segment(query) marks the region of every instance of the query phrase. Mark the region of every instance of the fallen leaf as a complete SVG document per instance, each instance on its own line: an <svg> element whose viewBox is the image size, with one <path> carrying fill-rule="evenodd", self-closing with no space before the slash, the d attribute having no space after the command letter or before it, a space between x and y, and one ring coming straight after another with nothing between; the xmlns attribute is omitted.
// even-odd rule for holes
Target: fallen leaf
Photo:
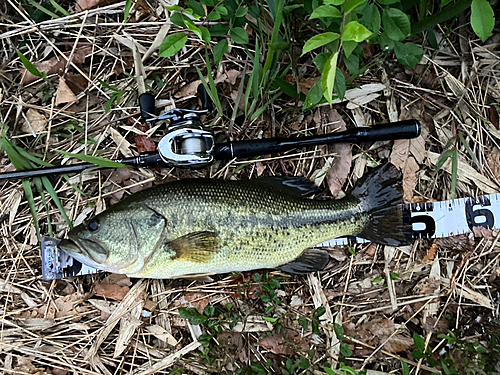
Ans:
<svg viewBox="0 0 500 375"><path fill-rule="evenodd" d="M64 77L66 83L72 92L76 95L77 95L87 89L88 84L88 80L83 76L79 73L74 73L68 72ZM89 105L91 105L90 102Z"/></svg>
<svg viewBox="0 0 500 375"><path fill-rule="evenodd" d="M197 87L201 84L201 80L197 80L185 86L179 91L173 97L182 98L197 95ZM223 82L230 83L231 85L235 85L237 77L242 73L236 70L229 70L213 80L216 85Z"/></svg>
<svg viewBox="0 0 500 375"><path fill-rule="evenodd" d="M78 292L73 294L59 297L53 301L50 301L46 304L38 309L38 314L50 319L59 318L78 315L81 311L76 307L84 300L84 296Z"/></svg>
<svg viewBox="0 0 500 375"><path fill-rule="evenodd" d="M22 131L27 134L37 134L44 131L46 129L47 121L46 117L43 114L32 108L27 111L26 115L28 122L24 121L21 127Z"/></svg>
<svg viewBox="0 0 500 375"><path fill-rule="evenodd" d="M202 314L205 308L210 302L208 297L208 293L200 292L186 292L180 299L175 301L175 305L180 306L191 306L195 308Z"/></svg>
<svg viewBox="0 0 500 375"><path fill-rule="evenodd" d="M480 226L474 226L472 229L472 231L474 235L474 237L489 239L491 239L495 236L493 236L493 231L490 229Z"/></svg>
<svg viewBox="0 0 500 375"><path fill-rule="evenodd" d="M434 243L431 246L427 252L422 261L424 263L429 260L434 260L437 248L438 248L438 245Z"/></svg>
<svg viewBox="0 0 500 375"><path fill-rule="evenodd" d="M109 284L97 282L93 284L93 290L96 295L108 299L119 301L123 300L123 299L130 290L129 286L122 286L115 284Z"/></svg>
<svg viewBox="0 0 500 375"><path fill-rule="evenodd" d="M56 105L67 103L73 103L77 101L77 98L73 92L69 87L63 77L60 77L58 87L56 93L55 105L58 106Z"/></svg>
<svg viewBox="0 0 500 375"><path fill-rule="evenodd" d="M257 162L256 165L257 176L260 177L265 170L267 166L261 162Z"/></svg>
<svg viewBox="0 0 500 375"><path fill-rule="evenodd" d="M309 91L314 85L319 78L320 77L307 78L303 77L299 77L298 84L299 82L299 87L300 91L306 95L307 95ZM285 76L285 81L293 85L296 83L294 77L290 74Z"/></svg>
<svg viewBox="0 0 500 375"><path fill-rule="evenodd" d="M34 365L32 363L30 359L25 357L18 356L17 359L17 366L12 369L12 373L15 374L19 374L42 375L48 375L51 374L47 372L43 369L38 368Z"/></svg>
<svg viewBox="0 0 500 375"><path fill-rule="evenodd" d="M494 147L491 151L487 156L486 159L487 163L493 174L497 180L500 180L500 150L498 147Z"/></svg>
<svg viewBox="0 0 500 375"><path fill-rule="evenodd" d="M383 343L383 349L390 353L396 353L408 350L413 346L413 339L399 333L394 334L395 330L394 320L384 319L381 318L366 322L357 327L353 324L349 324L344 326L346 337L353 335L360 341L372 346L377 347ZM372 353L372 349L354 349L355 353L359 355L369 355Z"/></svg>
<svg viewBox="0 0 500 375"><path fill-rule="evenodd" d="M156 149L156 145L152 139L150 137L143 135L136 134L135 136L134 134L134 138L136 145L137 149L139 153L155 151Z"/></svg>
<svg viewBox="0 0 500 375"><path fill-rule="evenodd" d="M307 340L295 331L288 329L284 328L280 333L273 333L270 335L265 337L258 342L257 345L275 354L290 355L294 355L300 350L304 351L309 350L310 346Z"/></svg>
<svg viewBox="0 0 500 375"><path fill-rule="evenodd" d="M328 147L329 154L334 153L336 155L325 178L331 193L335 198L339 194L350 172L352 160L352 154L351 145L346 143L338 143ZM338 131L343 131L347 130L345 122L336 109L325 107L320 108L324 117L325 117L330 129Z"/></svg>
<svg viewBox="0 0 500 375"><path fill-rule="evenodd" d="M49 75L62 73L67 63L66 59L60 56L56 56L48 60L37 62L33 64L40 72L45 72ZM84 63L86 56L92 52L92 48L89 44L84 46L79 46L73 55L72 61L75 65L80 66ZM25 69L21 71L22 76L21 83L26 85L39 79L39 77L34 75ZM69 57L71 52L66 52L65 56ZM70 69L72 69L72 65L70 65Z"/></svg>
<svg viewBox="0 0 500 375"><path fill-rule="evenodd" d="M108 275L101 281L101 283L106 284L114 284L118 285L122 287L126 286L131 287L132 283L130 279L127 275L113 273Z"/></svg>

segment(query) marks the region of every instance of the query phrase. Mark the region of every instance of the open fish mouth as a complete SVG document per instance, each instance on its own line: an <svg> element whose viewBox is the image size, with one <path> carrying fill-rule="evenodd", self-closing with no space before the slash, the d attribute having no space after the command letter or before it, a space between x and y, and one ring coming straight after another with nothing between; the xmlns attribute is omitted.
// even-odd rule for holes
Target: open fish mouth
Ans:
<svg viewBox="0 0 500 375"><path fill-rule="evenodd" d="M105 248L95 241L89 240L81 240L63 239L58 245L60 249L70 254L75 258L85 264L89 264L88 259L93 263L101 264L105 262L108 257L108 252Z"/></svg>

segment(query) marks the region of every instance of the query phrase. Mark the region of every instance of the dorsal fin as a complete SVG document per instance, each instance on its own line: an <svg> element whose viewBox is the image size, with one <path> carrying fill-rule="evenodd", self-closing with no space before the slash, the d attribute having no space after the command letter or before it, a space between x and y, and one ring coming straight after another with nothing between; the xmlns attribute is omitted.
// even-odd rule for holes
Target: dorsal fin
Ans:
<svg viewBox="0 0 500 375"><path fill-rule="evenodd" d="M261 184L270 186L281 191L285 191L294 196L299 198L304 197L308 197L322 192L322 190L318 187L311 181L303 177L274 176L270 177L265 177L248 181L256 184Z"/></svg>

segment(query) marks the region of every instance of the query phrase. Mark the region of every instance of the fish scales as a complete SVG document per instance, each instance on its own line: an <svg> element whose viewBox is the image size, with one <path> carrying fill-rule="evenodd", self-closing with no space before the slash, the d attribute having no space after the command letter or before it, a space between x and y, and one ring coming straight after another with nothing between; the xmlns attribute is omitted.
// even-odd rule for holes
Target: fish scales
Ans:
<svg viewBox="0 0 500 375"><path fill-rule="evenodd" d="M335 237L346 235L355 235L385 244L396 246L406 241L408 232L402 210L401 173L393 166L388 165L373 171L347 196L340 200L318 200L306 199L301 195L313 193L317 188L306 179L285 177L269 178L246 181L229 181L202 179L182 180L157 186L132 195L69 232L67 240L62 240L59 246L84 264L106 271L126 274L132 277L171 278L200 274L211 274L267 268L281 267L289 272L311 272L325 267L329 259L328 253L307 248Z"/></svg>
<svg viewBox="0 0 500 375"><path fill-rule="evenodd" d="M365 219L359 209L359 202L354 199L346 201L319 201L300 199L271 187L256 188L250 184L236 181L222 182L215 180L195 181L191 183L169 184L146 194L143 199L144 204L162 214L168 221L169 239L175 239L196 232L206 231L216 233L220 239L218 250L208 262L204 262L203 269L210 273L220 273L234 271L241 271L258 268L273 268L296 259L307 248L335 237L352 233L364 224ZM174 252L168 251L157 251L138 277L159 277L158 273L168 268L168 273L180 275L198 273L200 269L200 264L179 259L173 262Z"/></svg>

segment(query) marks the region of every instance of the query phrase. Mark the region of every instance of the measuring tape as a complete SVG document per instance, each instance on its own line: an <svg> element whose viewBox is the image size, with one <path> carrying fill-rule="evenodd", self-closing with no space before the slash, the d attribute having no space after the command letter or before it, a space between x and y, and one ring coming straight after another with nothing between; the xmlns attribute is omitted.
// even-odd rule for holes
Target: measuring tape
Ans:
<svg viewBox="0 0 500 375"><path fill-rule="evenodd" d="M473 231L473 227L483 227L489 229L500 229L495 219L495 214L500 215L500 194L495 194L476 197L458 199L446 201L405 204L404 209L410 214L412 227L412 239L449 237ZM96 273L100 271L82 264L65 253L59 250L57 244L59 240L43 236L41 249L42 261L42 272L44 280L51 280ZM355 243L366 243L371 241L351 236L328 240L314 247L324 247L342 245L351 245Z"/></svg>
<svg viewBox="0 0 500 375"><path fill-rule="evenodd" d="M446 201L405 204L404 209L410 213L412 228L412 235L413 239L427 238L437 238L448 237L463 234L472 231L474 227L483 227L489 229L500 229L495 220L495 214L500 216L500 194L494 194L475 197L463 198ZM354 243L366 243L371 241L351 236L329 240L314 247L321 247L341 245L350 245Z"/></svg>

